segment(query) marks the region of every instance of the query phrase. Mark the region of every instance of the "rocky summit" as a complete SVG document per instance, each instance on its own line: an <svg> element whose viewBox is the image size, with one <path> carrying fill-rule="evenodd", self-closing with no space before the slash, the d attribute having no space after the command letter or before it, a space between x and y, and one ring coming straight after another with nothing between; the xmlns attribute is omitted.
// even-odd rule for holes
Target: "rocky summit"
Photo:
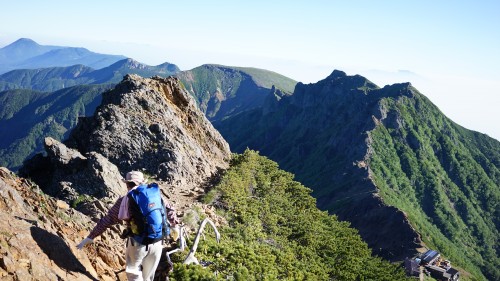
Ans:
<svg viewBox="0 0 500 281"><path fill-rule="evenodd" d="M26 280L32 277L38 280L125 280L123 268L125 262L122 255L116 254L123 252L123 241L119 236L122 226L113 227L82 251L75 250L75 245L88 234L95 222L104 215L117 198L125 194L126 189L121 179L130 170L142 170L148 179L159 184L165 197L174 205L181 220L185 212L191 210L196 205L197 212L211 218L218 226L221 221L210 208L199 203L197 199L214 180L218 179L219 173L228 167L231 155L229 146L197 107L178 79L154 77L148 80L135 75L128 75L114 89L104 93L102 102L92 117L82 118L68 140L63 143L49 137L45 138L45 153L36 155L24 163L19 172L24 178L19 178L6 169L2 171L0 179L0 206L3 223L0 223L0 251L4 257L0 260L0 276L9 280Z"/></svg>
<svg viewBox="0 0 500 281"><path fill-rule="evenodd" d="M197 107L194 100L181 85L179 79L154 77L150 79L145 79L135 75L127 75L122 82L112 90L103 94L103 100L93 116L88 118L82 118L77 126L72 132L66 144L84 153L95 151L106 157L122 171L134 170L143 170L174 186L197 186L220 169L226 167L230 156L229 146Z"/></svg>
<svg viewBox="0 0 500 281"><path fill-rule="evenodd" d="M133 75L129 75L112 90L104 93L102 103L96 110L94 116L80 118L78 125L64 144L52 139L45 139L46 156L39 154L27 161L20 171L21 175L32 178L36 182L48 193L72 203L80 195L88 195L99 199L106 198L114 199L116 194L123 194L123 187L119 186L119 179L129 170L139 170L173 188L190 190L198 188L217 175L220 170L227 167L230 156L229 146L197 107L193 98L189 96L176 78L159 78L146 79Z"/></svg>

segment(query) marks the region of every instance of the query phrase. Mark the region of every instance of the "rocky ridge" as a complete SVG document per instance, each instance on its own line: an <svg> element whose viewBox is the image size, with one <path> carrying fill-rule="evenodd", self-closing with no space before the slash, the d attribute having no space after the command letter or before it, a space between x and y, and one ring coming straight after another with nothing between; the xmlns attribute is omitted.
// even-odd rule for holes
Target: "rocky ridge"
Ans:
<svg viewBox="0 0 500 281"><path fill-rule="evenodd" d="M195 103L176 78L155 78L147 79L134 75L129 75L112 90L103 94L103 101L92 117L82 119L65 144L49 137L45 139L45 154L38 154L26 162L20 170L20 175L31 179L34 183L16 177L5 169L3 178L10 182L2 186L1 195L4 202L8 202L14 196L19 203L4 214L5 220L20 226L13 232L9 231L12 225L1 225L6 246L0 250L7 254L0 264L3 269L2 275L7 278L26 280L18 276L37 276L32 269L33 265L24 261L37 259L26 254L28 249L21 247L15 250L10 250L15 243L26 245L38 244L39 255L49 272L46 279L40 280L74 279L65 275L70 274L77 280L124 280L124 256L115 254L123 252L123 241L119 236L122 226L113 227L82 251L75 251L74 246L85 237L98 219L104 215L118 197L127 192L121 178L130 170L141 170L152 180L160 185L163 194L176 208L178 216L188 228L188 232L198 226L200 216L210 217L217 224L225 223L212 209L200 203L198 199L228 165L231 156L228 145L201 112L196 108ZM40 234L56 244L62 254L55 254L47 243L38 241ZM18 242L18 233L25 233L26 242ZM38 226L36 235L28 235L33 225ZM11 264L23 263L25 271ZM15 195L16 188L22 192L19 196ZM159 267L159 271L164 271L165 267ZM60 258L62 265L56 264ZM50 221L47 225L40 222Z"/></svg>
<svg viewBox="0 0 500 281"><path fill-rule="evenodd" d="M135 75L127 75L122 82L112 90L103 94L103 100L93 117L82 118L77 126L72 132L66 144L84 153L95 151L106 157L122 171L133 170L143 170L149 174L153 175L173 186L198 186L219 169L225 168L230 158L229 146L197 107L194 100L181 85L179 79L154 77L150 79L145 79Z"/></svg>
<svg viewBox="0 0 500 281"><path fill-rule="evenodd" d="M49 194L64 200L69 204L78 205L81 211L95 218L102 214L103 208L98 206L103 202L111 202L125 192L120 180L127 171L134 170L141 170L154 180L168 186L169 190L164 193L171 197L181 193L194 198L204 192L204 186L217 177L219 172L227 167L230 156L229 146L202 113L198 110L192 97L188 95L176 78L165 79L158 77L147 79L134 75L129 75L112 90L103 94L103 100L93 116L80 118L79 123L64 144L50 138L45 139L46 155L38 154L27 162L20 171L20 175L31 178ZM84 203L82 207L75 203ZM95 202L88 206L88 202ZM177 200L182 201L182 196Z"/></svg>

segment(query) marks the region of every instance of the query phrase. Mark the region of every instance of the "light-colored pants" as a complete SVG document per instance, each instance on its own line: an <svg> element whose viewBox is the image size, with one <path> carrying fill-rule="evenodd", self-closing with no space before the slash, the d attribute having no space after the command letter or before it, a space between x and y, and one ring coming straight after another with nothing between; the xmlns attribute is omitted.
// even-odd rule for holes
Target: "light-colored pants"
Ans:
<svg viewBox="0 0 500 281"><path fill-rule="evenodd" d="M154 277L155 272L160 260L162 252L162 240L147 246L143 245L135 241L132 242L133 238L129 238L127 242L126 255L126 271L127 277L129 281L152 281ZM141 264L142 266L142 273L141 270Z"/></svg>

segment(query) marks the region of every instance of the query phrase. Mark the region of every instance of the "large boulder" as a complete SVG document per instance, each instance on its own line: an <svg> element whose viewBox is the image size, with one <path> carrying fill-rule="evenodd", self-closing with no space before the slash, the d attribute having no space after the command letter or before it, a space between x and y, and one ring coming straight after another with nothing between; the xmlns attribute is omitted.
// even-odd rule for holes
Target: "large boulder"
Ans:
<svg viewBox="0 0 500 281"><path fill-rule="evenodd" d="M46 157L40 154L27 161L20 171L20 175L30 178L41 185L44 191L48 194L63 200L74 207L78 207L79 210L95 219L101 217L108 209L105 203L110 203L126 193L127 189L121 179L123 178L116 166L110 162L103 156L95 152L91 152L84 156L76 150L67 147L63 143L51 138L46 138L45 143Z"/></svg>

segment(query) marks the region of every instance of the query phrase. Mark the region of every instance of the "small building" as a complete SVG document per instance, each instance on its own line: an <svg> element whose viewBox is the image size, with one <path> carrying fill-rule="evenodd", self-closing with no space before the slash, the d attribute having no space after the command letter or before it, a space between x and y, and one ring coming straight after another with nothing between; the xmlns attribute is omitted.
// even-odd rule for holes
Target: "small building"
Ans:
<svg viewBox="0 0 500 281"><path fill-rule="evenodd" d="M440 254L437 251L433 250L428 250L428 251L421 255L421 265L432 265L440 258Z"/></svg>
<svg viewBox="0 0 500 281"><path fill-rule="evenodd" d="M446 269L438 266L432 265L426 265L425 268L428 272L430 272L431 277L432 277L438 280L447 281L455 281L459 280L459 273L456 269L449 267L451 268Z"/></svg>
<svg viewBox="0 0 500 281"><path fill-rule="evenodd" d="M408 276L419 276L420 274L420 267L418 262L414 259L412 259L406 258L404 262L405 271Z"/></svg>

